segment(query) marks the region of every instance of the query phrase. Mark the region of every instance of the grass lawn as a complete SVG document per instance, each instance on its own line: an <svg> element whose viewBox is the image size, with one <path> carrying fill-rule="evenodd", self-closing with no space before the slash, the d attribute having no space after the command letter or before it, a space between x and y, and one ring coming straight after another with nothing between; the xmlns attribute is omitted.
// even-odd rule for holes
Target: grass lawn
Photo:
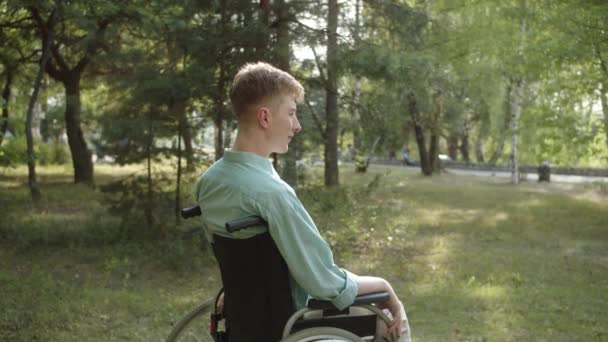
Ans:
<svg viewBox="0 0 608 342"><path fill-rule="evenodd" d="M608 192L605 185L575 185L524 183L517 186L508 185L505 180L446 175L426 178L413 171L397 168L373 166L367 174L355 174L349 166L343 166L340 176L343 186L327 190L321 184L322 168L310 169L298 193L333 249L337 263L356 273L383 276L391 282L406 306L415 341L608 341ZM82 341L111 340L161 341L170 331L172 324L203 298L210 296L218 287L218 274L208 251L199 239L184 239L176 233L142 241L126 238L120 228L120 218L108 214L102 191L71 184L71 170L66 167L41 167L38 174L44 200L37 207L31 204L25 183L27 179L26 168L0 169L0 340ZM100 185L143 170L140 166L120 167L96 166L96 181ZM187 222L175 229L183 232L197 223ZM196 176L186 177L188 190ZM183 202L193 203L187 190Z"/></svg>

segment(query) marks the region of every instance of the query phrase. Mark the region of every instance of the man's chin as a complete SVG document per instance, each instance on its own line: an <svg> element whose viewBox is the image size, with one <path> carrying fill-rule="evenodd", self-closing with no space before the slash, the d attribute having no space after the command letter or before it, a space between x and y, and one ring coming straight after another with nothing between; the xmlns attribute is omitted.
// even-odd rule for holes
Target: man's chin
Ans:
<svg viewBox="0 0 608 342"><path fill-rule="evenodd" d="M272 152L275 153L280 154L284 154L288 152L288 146L283 147L285 148L278 149Z"/></svg>

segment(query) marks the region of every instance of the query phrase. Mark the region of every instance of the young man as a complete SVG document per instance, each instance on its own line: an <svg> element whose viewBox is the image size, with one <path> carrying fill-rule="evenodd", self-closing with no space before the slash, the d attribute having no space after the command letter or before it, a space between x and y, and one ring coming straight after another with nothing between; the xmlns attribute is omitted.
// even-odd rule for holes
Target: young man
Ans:
<svg viewBox="0 0 608 342"><path fill-rule="evenodd" d="M402 305L389 283L381 278L355 275L335 265L332 252L292 188L281 180L268 159L271 153L287 153L289 143L302 128L296 114L296 102L303 100L304 90L300 83L287 73L264 63L244 65L235 77L230 94L232 105L238 119L238 130L235 142L231 150L226 150L223 158L216 162L200 177L195 189L195 196L202 210L207 237L211 239L213 234L232 238L245 239L264 233L267 228L255 227L229 234L225 230L224 223L229 220L254 215L263 217L268 223L268 231L287 265L290 274L291 294L296 310L304 307L309 297L331 301L337 308L342 309L352 304L356 295L384 291L390 293L390 300L379 306L389 310L394 318L388 332L401 332L401 324L404 313Z"/></svg>

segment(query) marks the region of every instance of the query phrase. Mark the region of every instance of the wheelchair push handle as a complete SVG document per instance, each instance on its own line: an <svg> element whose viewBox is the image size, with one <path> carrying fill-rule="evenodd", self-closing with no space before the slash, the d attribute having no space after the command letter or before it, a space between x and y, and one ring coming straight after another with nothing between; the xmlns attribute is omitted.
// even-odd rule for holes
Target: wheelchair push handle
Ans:
<svg viewBox="0 0 608 342"><path fill-rule="evenodd" d="M200 207L198 206L194 206L196 207L185 208L181 209L181 214L182 218L187 219L198 216L201 216L202 213Z"/></svg>
<svg viewBox="0 0 608 342"><path fill-rule="evenodd" d="M250 227L255 226L261 226L259 225L267 226L267 222L262 218L258 216L250 216L230 221L225 223L225 227L228 232L231 233Z"/></svg>
<svg viewBox="0 0 608 342"><path fill-rule="evenodd" d="M248 228L254 226L267 226L267 222L262 218L258 216L250 216L230 221L225 223L225 227L228 232L231 233ZM186 219L202 215L202 212L200 206L193 207L181 209L181 214L182 218Z"/></svg>

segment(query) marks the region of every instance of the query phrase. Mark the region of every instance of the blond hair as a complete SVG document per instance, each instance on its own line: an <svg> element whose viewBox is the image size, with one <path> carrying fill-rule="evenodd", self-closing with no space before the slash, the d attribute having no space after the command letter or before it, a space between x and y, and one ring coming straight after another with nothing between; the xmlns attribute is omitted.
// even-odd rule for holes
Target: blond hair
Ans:
<svg viewBox="0 0 608 342"><path fill-rule="evenodd" d="M302 102L304 95L304 89L300 83L290 74L266 63L260 62L256 63L249 63L243 66L235 76L230 93L230 98L234 112L239 116L247 110L249 106L257 104L262 100L280 95L288 95L293 96L296 102Z"/></svg>

